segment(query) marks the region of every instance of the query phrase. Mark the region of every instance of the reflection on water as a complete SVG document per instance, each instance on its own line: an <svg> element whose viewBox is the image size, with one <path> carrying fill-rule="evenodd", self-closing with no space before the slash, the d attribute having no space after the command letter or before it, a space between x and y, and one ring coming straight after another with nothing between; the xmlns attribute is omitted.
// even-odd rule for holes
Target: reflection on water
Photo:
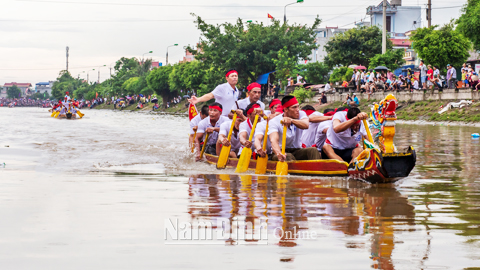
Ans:
<svg viewBox="0 0 480 270"><path fill-rule="evenodd" d="M24 262L24 269L30 269L38 263L46 269L53 265L47 258L58 259L59 254L66 259L63 265L78 265L79 269L89 268L89 260L104 254L113 247L122 251L139 251L136 257L110 254L110 269L130 269L173 268L298 269L319 268L332 269L474 269L480 265L480 143L470 137L478 128L462 127L397 125L396 146L413 145L417 152L417 165L409 177L391 185L372 185L343 178L293 177L280 178L250 175L234 175L232 170L217 171L214 166L203 163L195 163L187 147L188 121L185 117L89 110L84 119L72 121L52 119L44 110L35 108L0 109L0 123L6 127L0 134L0 163L6 162L6 168L0 168L0 215L8 221L0 223L0 266L6 261ZM177 218L181 221L213 221L219 218L253 224L266 221L268 246L252 238L223 240L222 245L190 246L170 246L158 235L163 235L163 219ZM51 252L47 243L64 243L69 248L63 253ZM159 253L162 261L155 261ZM79 240L68 240L78 235Z"/></svg>
<svg viewBox="0 0 480 270"><path fill-rule="evenodd" d="M204 220L211 220L221 217L231 220L235 218L245 220L254 223L256 219L267 218L269 233L277 235L269 235L269 244L273 238L274 243L282 247L295 247L302 241L303 231L314 231L318 233L324 230L330 230L348 236L350 240L345 243L346 248L355 248L364 249L367 245L371 255L372 265L384 269L393 269L391 256L395 246L393 234L397 231L404 231L415 224L415 217L414 208L408 201L406 197L401 195L394 186L376 186L340 179L292 178L225 175L198 175L190 177L189 183L189 203L188 210L192 222L199 219ZM356 241L354 236L370 235L369 243L363 243Z"/></svg>

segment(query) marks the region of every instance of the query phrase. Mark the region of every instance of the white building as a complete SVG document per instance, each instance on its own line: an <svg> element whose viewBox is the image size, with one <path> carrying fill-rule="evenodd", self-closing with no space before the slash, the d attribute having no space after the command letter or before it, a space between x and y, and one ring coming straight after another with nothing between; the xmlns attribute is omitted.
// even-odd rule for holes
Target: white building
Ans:
<svg viewBox="0 0 480 270"><path fill-rule="evenodd" d="M319 28L314 30L316 34L315 43L316 41L317 49L313 50L312 49L312 54L308 57L311 59L307 61L309 62L323 62L325 57L327 53L324 49L324 48L328 41L336 35L340 33L342 33L348 30L349 29L343 29L336 27L328 27L324 28Z"/></svg>
<svg viewBox="0 0 480 270"><path fill-rule="evenodd" d="M405 39L406 37L405 33L416 29L421 27L421 6L402 6L402 0L393 0L387 1L386 16L386 29L389 34L391 38L401 38ZM383 27L383 1L380 1L380 4L373 6L368 6L366 14L370 16L370 21L372 26L375 25L382 29Z"/></svg>
<svg viewBox="0 0 480 270"><path fill-rule="evenodd" d="M42 82L36 83L35 87L35 91L40 93L44 93L47 92L50 97L51 95L52 89L54 81L51 81L47 82Z"/></svg>

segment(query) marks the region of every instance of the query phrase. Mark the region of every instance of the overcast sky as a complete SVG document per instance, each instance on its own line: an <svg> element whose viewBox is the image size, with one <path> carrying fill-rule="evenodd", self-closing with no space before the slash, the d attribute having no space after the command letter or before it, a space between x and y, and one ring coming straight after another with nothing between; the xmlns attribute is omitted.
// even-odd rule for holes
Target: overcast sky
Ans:
<svg viewBox="0 0 480 270"><path fill-rule="evenodd" d="M121 56L141 58L145 52L154 51L148 55L155 61L165 62L166 47L178 43L178 47L169 47L169 62L174 63L182 59L185 54L183 47L190 44L195 45L199 39L200 34L190 13L195 13L210 23L234 22L238 18L268 23L267 12L277 19L283 20L284 6L296 0L247 0L241 1L185 0L170 1L154 0L2 0L2 16L0 20L0 84L7 82L29 82L33 85L38 82L55 80L60 70L65 69L65 47L70 46L69 69L72 76L86 78L88 71L90 80L97 80L99 66L107 65L100 69L100 81L106 80L109 75L109 69ZM287 19L292 22L312 25L317 13L323 21L321 26L335 26L351 28L354 22L366 18L366 7L379 4L382 0L340 0L336 1L318 0L306 0L301 4L295 4L287 7ZM444 24L460 15L460 7L450 8L441 8L464 5L467 0L432 0L432 24ZM403 0L403 6L419 5L425 7L428 0ZM423 9L422 26L426 26L425 13Z"/></svg>

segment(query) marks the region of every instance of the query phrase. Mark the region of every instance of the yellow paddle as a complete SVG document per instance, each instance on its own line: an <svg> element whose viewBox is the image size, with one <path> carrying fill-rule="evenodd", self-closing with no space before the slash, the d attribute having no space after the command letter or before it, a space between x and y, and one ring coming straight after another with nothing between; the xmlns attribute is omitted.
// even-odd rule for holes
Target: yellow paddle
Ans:
<svg viewBox="0 0 480 270"><path fill-rule="evenodd" d="M191 152L194 153L195 143L196 134L197 130L194 131L193 141L191 149Z"/></svg>
<svg viewBox="0 0 480 270"><path fill-rule="evenodd" d="M207 133L204 141L204 144L201 151L200 155L200 159L204 158L203 157L204 152L208 141L209 135L209 133Z"/></svg>
<svg viewBox="0 0 480 270"><path fill-rule="evenodd" d="M77 109L76 111L77 113L80 117L81 118L83 118L84 114L82 113Z"/></svg>
<svg viewBox="0 0 480 270"><path fill-rule="evenodd" d="M221 152L218 158L217 164L216 167L218 169L224 169L228 160L231 149L231 143L228 147L223 145L222 146ZM228 133L227 140L229 141L231 140L231 136L234 128L237 116L236 113L234 113L230 130L229 131L229 135Z"/></svg>
<svg viewBox="0 0 480 270"><path fill-rule="evenodd" d="M58 117L60 113L60 111L57 111L54 117L57 118L58 118Z"/></svg>
<svg viewBox="0 0 480 270"><path fill-rule="evenodd" d="M53 109L52 112L51 117L55 117L54 116L56 113L55 109L54 111Z"/></svg>
<svg viewBox="0 0 480 270"><path fill-rule="evenodd" d="M250 148L245 147L243 149L237 165L236 171L234 172L238 173L242 173L248 170L248 168L252 154L252 149ZM249 141L251 142L254 134L259 115L257 114L254 121L251 132L249 137Z"/></svg>
<svg viewBox="0 0 480 270"><path fill-rule="evenodd" d="M266 172L267 164L268 160L268 156L267 155L264 157L259 157L257 158L255 174L265 174ZM268 128L268 122L267 122L265 131L263 144L262 148L265 153L266 151L267 142L268 136L267 137ZM265 118L266 119L267 119L266 115Z"/></svg>
<svg viewBox="0 0 480 270"><path fill-rule="evenodd" d="M288 173L288 165L285 161L281 162L279 162L281 161L277 162L276 173L276 175L287 175ZM282 155L285 155L286 135L287 131L287 126L284 125L283 129L282 144Z"/></svg>
<svg viewBox="0 0 480 270"><path fill-rule="evenodd" d="M363 118L363 123L366 131L367 133L368 140L373 144L374 142L369 128L368 125L367 121L364 119Z"/></svg>

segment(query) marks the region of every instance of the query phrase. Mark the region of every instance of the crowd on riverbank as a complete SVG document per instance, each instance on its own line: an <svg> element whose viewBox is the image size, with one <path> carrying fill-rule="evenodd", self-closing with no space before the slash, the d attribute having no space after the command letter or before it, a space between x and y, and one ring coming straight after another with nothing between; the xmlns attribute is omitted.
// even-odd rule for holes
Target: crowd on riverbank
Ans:
<svg viewBox="0 0 480 270"><path fill-rule="evenodd" d="M14 99L8 98L0 98L0 107L41 107L46 108L51 106L53 102L49 100L32 99L28 98L12 98Z"/></svg>

